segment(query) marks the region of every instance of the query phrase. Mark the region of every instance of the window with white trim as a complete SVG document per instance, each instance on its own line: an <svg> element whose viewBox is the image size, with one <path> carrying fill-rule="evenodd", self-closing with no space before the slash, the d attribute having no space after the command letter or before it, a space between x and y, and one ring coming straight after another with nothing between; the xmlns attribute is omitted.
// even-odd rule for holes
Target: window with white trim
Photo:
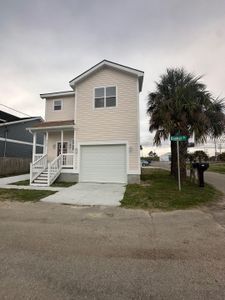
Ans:
<svg viewBox="0 0 225 300"><path fill-rule="evenodd" d="M116 86L111 86L109 87L105 87L95 88L95 93L94 106L95 108L114 107L116 106Z"/></svg>
<svg viewBox="0 0 225 300"><path fill-rule="evenodd" d="M62 110L62 100L54 100L53 107L54 111L57 111Z"/></svg>

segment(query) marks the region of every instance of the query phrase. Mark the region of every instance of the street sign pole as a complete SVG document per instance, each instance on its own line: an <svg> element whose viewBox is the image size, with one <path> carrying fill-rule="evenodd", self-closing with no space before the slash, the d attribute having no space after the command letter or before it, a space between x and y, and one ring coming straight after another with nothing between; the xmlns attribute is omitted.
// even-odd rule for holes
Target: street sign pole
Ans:
<svg viewBox="0 0 225 300"><path fill-rule="evenodd" d="M176 134L178 135L170 136L170 140L175 142L176 140L177 144L177 161L178 177L178 185L179 191L181 191L181 187L180 170L180 165L179 148L179 142L187 142L188 140L188 136L182 135Z"/></svg>
<svg viewBox="0 0 225 300"><path fill-rule="evenodd" d="M179 140L177 140L177 161L178 175L178 185L179 191L181 191L181 187L180 172L180 165L179 150Z"/></svg>
<svg viewBox="0 0 225 300"><path fill-rule="evenodd" d="M187 142L188 140L188 136L176 134L177 135L171 136L170 135L170 140L175 142L176 140L177 144L177 161L178 177L178 185L179 191L181 191L181 187L180 170L180 165L179 148L179 142Z"/></svg>

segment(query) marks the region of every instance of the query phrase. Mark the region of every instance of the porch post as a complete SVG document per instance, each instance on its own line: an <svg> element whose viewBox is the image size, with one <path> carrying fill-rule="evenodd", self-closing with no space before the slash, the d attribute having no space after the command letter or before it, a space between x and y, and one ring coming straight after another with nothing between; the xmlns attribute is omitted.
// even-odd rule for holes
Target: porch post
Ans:
<svg viewBox="0 0 225 300"><path fill-rule="evenodd" d="M61 154L63 154L63 130L61 130Z"/></svg>
<svg viewBox="0 0 225 300"><path fill-rule="evenodd" d="M44 149L45 153L43 154L47 154L48 150L48 131L46 131L45 136L45 148Z"/></svg>
<svg viewBox="0 0 225 300"><path fill-rule="evenodd" d="M76 141L76 136L75 127L74 130L74 141L73 145L74 143L73 147L74 145L73 154L73 169L77 168L76 167L76 162L77 160L75 156L76 156L76 150L77 146Z"/></svg>
<svg viewBox="0 0 225 300"><path fill-rule="evenodd" d="M43 138L43 154L42 152L43 156L45 154L46 144L46 133L44 133Z"/></svg>
<svg viewBox="0 0 225 300"><path fill-rule="evenodd" d="M34 132L33 135L33 144L32 159L33 164L34 162L36 151L36 132Z"/></svg>

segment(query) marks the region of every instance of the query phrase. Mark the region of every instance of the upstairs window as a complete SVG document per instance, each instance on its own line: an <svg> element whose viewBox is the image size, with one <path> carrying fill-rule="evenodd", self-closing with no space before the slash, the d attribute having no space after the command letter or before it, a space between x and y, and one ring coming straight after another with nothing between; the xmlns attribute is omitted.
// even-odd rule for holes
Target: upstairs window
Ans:
<svg viewBox="0 0 225 300"><path fill-rule="evenodd" d="M111 87L107 87L95 88L95 104L94 102L95 108L113 107L117 106L116 105L116 87L114 86L109 86Z"/></svg>
<svg viewBox="0 0 225 300"><path fill-rule="evenodd" d="M95 108L100 108L106 106L104 105L105 99L104 99L105 97L105 88L96 88L95 91Z"/></svg>
<svg viewBox="0 0 225 300"><path fill-rule="evenodd" d="M62 110L62 100L54 100L53 104L54 110L54 111L58 111Z"/></svg>

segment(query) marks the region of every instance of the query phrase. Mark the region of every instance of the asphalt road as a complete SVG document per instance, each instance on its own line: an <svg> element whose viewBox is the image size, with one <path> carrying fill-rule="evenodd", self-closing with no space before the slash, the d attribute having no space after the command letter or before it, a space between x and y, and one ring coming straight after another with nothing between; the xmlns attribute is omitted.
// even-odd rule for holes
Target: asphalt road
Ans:
<svg viewBox="0 0 225 300"><path fill-rule="evenodd" d="M106 207L77 207L43 203L29 204L2 202L0 206L0 299L20 300L33 299L49 300L78 299L182 299L225 299L225 230L209 211L195 210L168 212L151 212Z"/></svg>

